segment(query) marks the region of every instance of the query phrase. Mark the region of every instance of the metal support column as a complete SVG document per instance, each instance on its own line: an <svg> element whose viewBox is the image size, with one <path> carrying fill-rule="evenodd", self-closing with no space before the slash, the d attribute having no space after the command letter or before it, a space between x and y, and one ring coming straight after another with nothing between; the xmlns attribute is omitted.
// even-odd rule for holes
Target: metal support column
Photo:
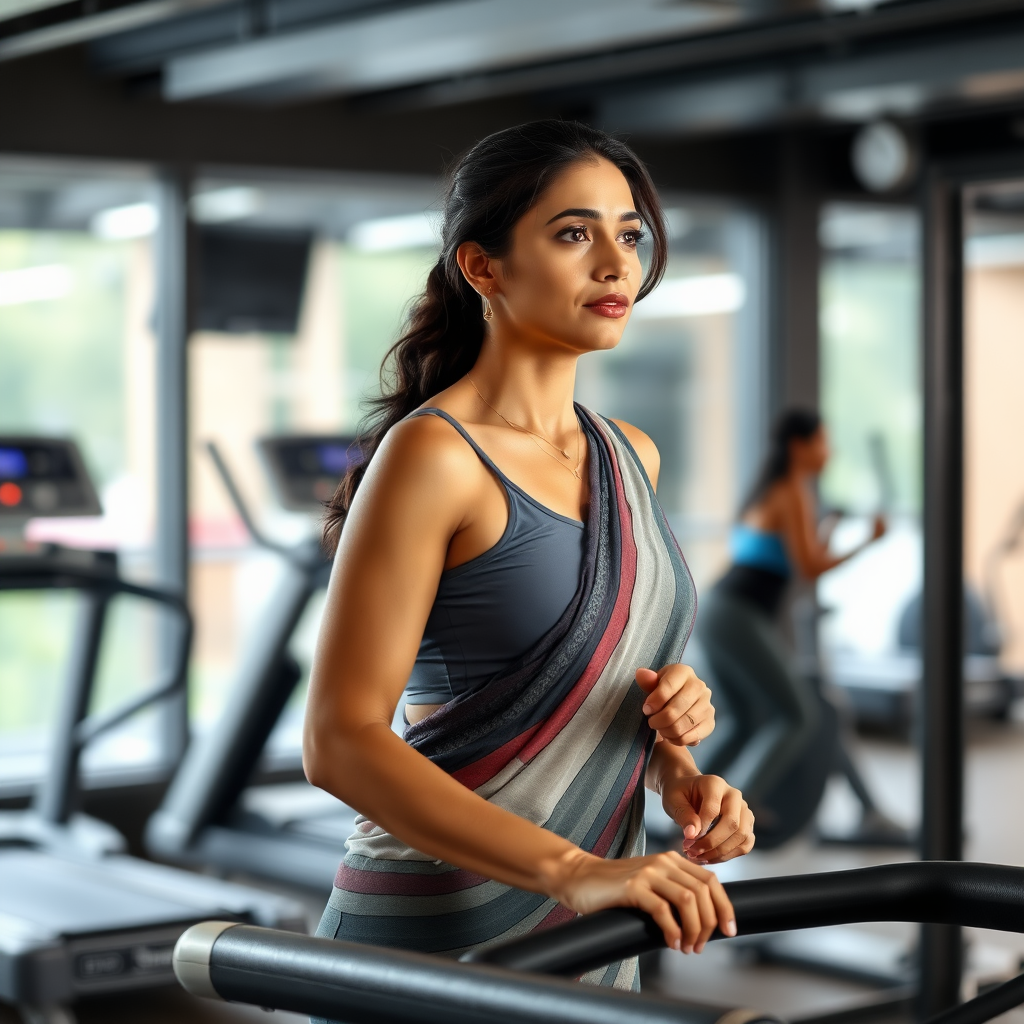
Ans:
<svg viewBox="0 0 1024 1024"><path fill-rule="evenodd" d="M963 235L962 188L933 171L924 189L924 412L923 571L922 797L921 856L927 860L961 860L962 852L963 765L964 761L963 686ZM921 935L918 1019L925 1019L959 1002L963 960L961 929L953 926L923 925Z"/></svg>
<svg viewBox="0 0 1024 1024"><path fill-rule="evenodd" d="M780 137L779 184L777 204L774 285L777 307L773 321L772 369L770 394L774 399L771 417L787 406L797 405L817 410L819 403L819 289L820 255L819 235L820 191L815 162L816 154L812 139L797 131L788 131Z"/></svg>
<svg viewBox="0 0 1024 1024"><path fill-rule="evenodd" d="M81 594L81 606L69 663L70 673L58 708L57 726L47 772L35 796L35 810L43 821L53 825L66 825L78 808L75 801L79 788L78 780L81 746L77 736L77 727L88 715L110 598L109 593L102 591L86 591Z"/></svg>
<svg viewBox="0 0 1024 1024"><path fill-rule="evenodd" d="M820 405L819 281L821 261L819 234L821 199L815 140L808 132L792 128L780 134L778 158L778 185L774 231L774 258L771 270L774 298L766 427L785 409L795 407L817 410ZM780 618L788 646L796 650L802 646L801 637L812 640L814 652L817 648L817 623L805 632L797 622L817 613L816 583L799 580L791 588ZM808 664L817 658L805 650Z"/></svg>
<svg viewBox="0 0 1024 1024"><path fill-rule="evenodd" d="M770 421L770 389L769 384L770 340L766 325L770 323L772 310L767 279L771 260L763 210L744 209L729 217L725 232L725 244L729 263L745 284L745 300L734 318L733 392L735 409L735 432L734 451L737 507L753 484L767 444Z"/></svg>
<svg viewBox="0 0 1024 1024"><path fill-rule="evenodd" d="M188 408L187 341L189 330L188 213L189 175L181 169L165 169L158 178L160 220L156 255L156 581L184 595L188 592L189 560L188 535ZM165 755L170 763L176 763L186 747L188 735L187 694L168 701L165 719ZM174 622L160 623L160 667L168 668L177 635Z"/></svg>

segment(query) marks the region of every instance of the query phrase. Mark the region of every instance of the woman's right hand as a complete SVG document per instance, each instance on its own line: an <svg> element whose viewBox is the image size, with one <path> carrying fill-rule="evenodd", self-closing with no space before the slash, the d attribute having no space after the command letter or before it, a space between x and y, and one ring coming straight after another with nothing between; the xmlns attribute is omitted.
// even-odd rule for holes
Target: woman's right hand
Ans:
<svg viewBox="0 0 1024 1024"><path fill-rule="evenodd" d="M722 885L714 874L688 861L675 851L640 857L609 860L578 850L561 865L551 893L563 905L581 914L618 906L635 907L649 913L662 930L667 946L686 952L701 952L716 927L729 937L736 934L735 913Z"/></svg>

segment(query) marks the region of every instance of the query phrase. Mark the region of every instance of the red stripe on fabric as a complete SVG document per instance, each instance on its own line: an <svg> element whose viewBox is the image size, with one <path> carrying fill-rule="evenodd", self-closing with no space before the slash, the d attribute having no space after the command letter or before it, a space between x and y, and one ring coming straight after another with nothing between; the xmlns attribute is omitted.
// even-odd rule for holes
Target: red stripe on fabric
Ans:
<svg viewBox="0 0 1024 1024"><path fill-rule="evenodd" d="M575 919L579 915L574 911L559 904L554 907L536 927L532 931L539 931L562 924Z"/></svg>
<svg viewBox="0 0 1024 1024"><path fill-rule="evenodd" d="M342 863L339 867L334 880L335 887L352 893L386 896L427 896L448 894L472 888L489 880L485 877L460 869L437 874L419 874L415 873L359 870Z"/></svg>
<svg viewBox="0 0 1024 1024"><path fill-rule="evenodd" d="M642 756L638 761L629 783L607 825L599 837L592 851L594 855L602 857L606 856L628 808L634 796L644 764L644 759Z"/></svg>
<svg viewBox="0 0 1024 1024"><path fill-rule="evenodd" d="M467 788L474 790L489 781L517 755L524 764L528 763L554 739L577 712L603 671L612 653L620 641L627 623L637 570L637 551L632 524L632 514L626 499L617 457L610 440L602 430L601 438L609 452L613 475L613 487L619 512L621 548L619 587L608 625L591 659L577 682L549 718L479 760L451 774Z"/></svg>
<svg viewBox="0 0 1024 1024"><path fill-rule="evenodd" d="M544 723L538 723L484 757L452 773L452 777L473 791L491 779L514 759Z"/></svg>
<svg viewBox="0 0 1024 1024"><path fill-rule="evenodd" d="M615 604L607 627L590 661L578 681L532 739L519 753L520 760L527 763L544 749L560 732L576 713L596 683L622 636L629 617L629 611L637 572L637 550L632 527L632 515L626 499L617 459L609 441L604 439L611 452L614 486L620 518L621 556L619 586Z"/></svg>

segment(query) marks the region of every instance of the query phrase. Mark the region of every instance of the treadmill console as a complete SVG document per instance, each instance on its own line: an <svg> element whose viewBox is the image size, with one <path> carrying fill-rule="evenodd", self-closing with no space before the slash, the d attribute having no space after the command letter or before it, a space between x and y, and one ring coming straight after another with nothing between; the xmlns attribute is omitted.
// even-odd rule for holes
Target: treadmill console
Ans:
<svg viewBox="0 0 1024 1024"><path fill-rule="evenodd" d="M262 439L257 443L269 469L277 495L282 505L289 510L319 513L334 494L338 484L351 464L359 460L353 437L341 435L306 435L302 436L282 436Z"/></svg>
<svg viewBox="0 0 1024 1024"><path fill-rule="evenodd" d="M46 437L0 435L0 525L20 523L29 518L101 515L102 511L96 492L86 470L77 445L73 441Z"/></svg>

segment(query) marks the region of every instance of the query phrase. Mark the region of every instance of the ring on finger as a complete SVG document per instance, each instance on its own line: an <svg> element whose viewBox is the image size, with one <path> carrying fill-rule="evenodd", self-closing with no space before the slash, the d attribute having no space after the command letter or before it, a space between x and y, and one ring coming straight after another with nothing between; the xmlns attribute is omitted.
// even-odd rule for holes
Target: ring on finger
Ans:
<svg viewBox="0 0 1024 1024"><path fill-rule="evenodd" d="M688 713L686 713L686 717L690 720L691 726L696 726L696 723L692 716Z"/></svg>

